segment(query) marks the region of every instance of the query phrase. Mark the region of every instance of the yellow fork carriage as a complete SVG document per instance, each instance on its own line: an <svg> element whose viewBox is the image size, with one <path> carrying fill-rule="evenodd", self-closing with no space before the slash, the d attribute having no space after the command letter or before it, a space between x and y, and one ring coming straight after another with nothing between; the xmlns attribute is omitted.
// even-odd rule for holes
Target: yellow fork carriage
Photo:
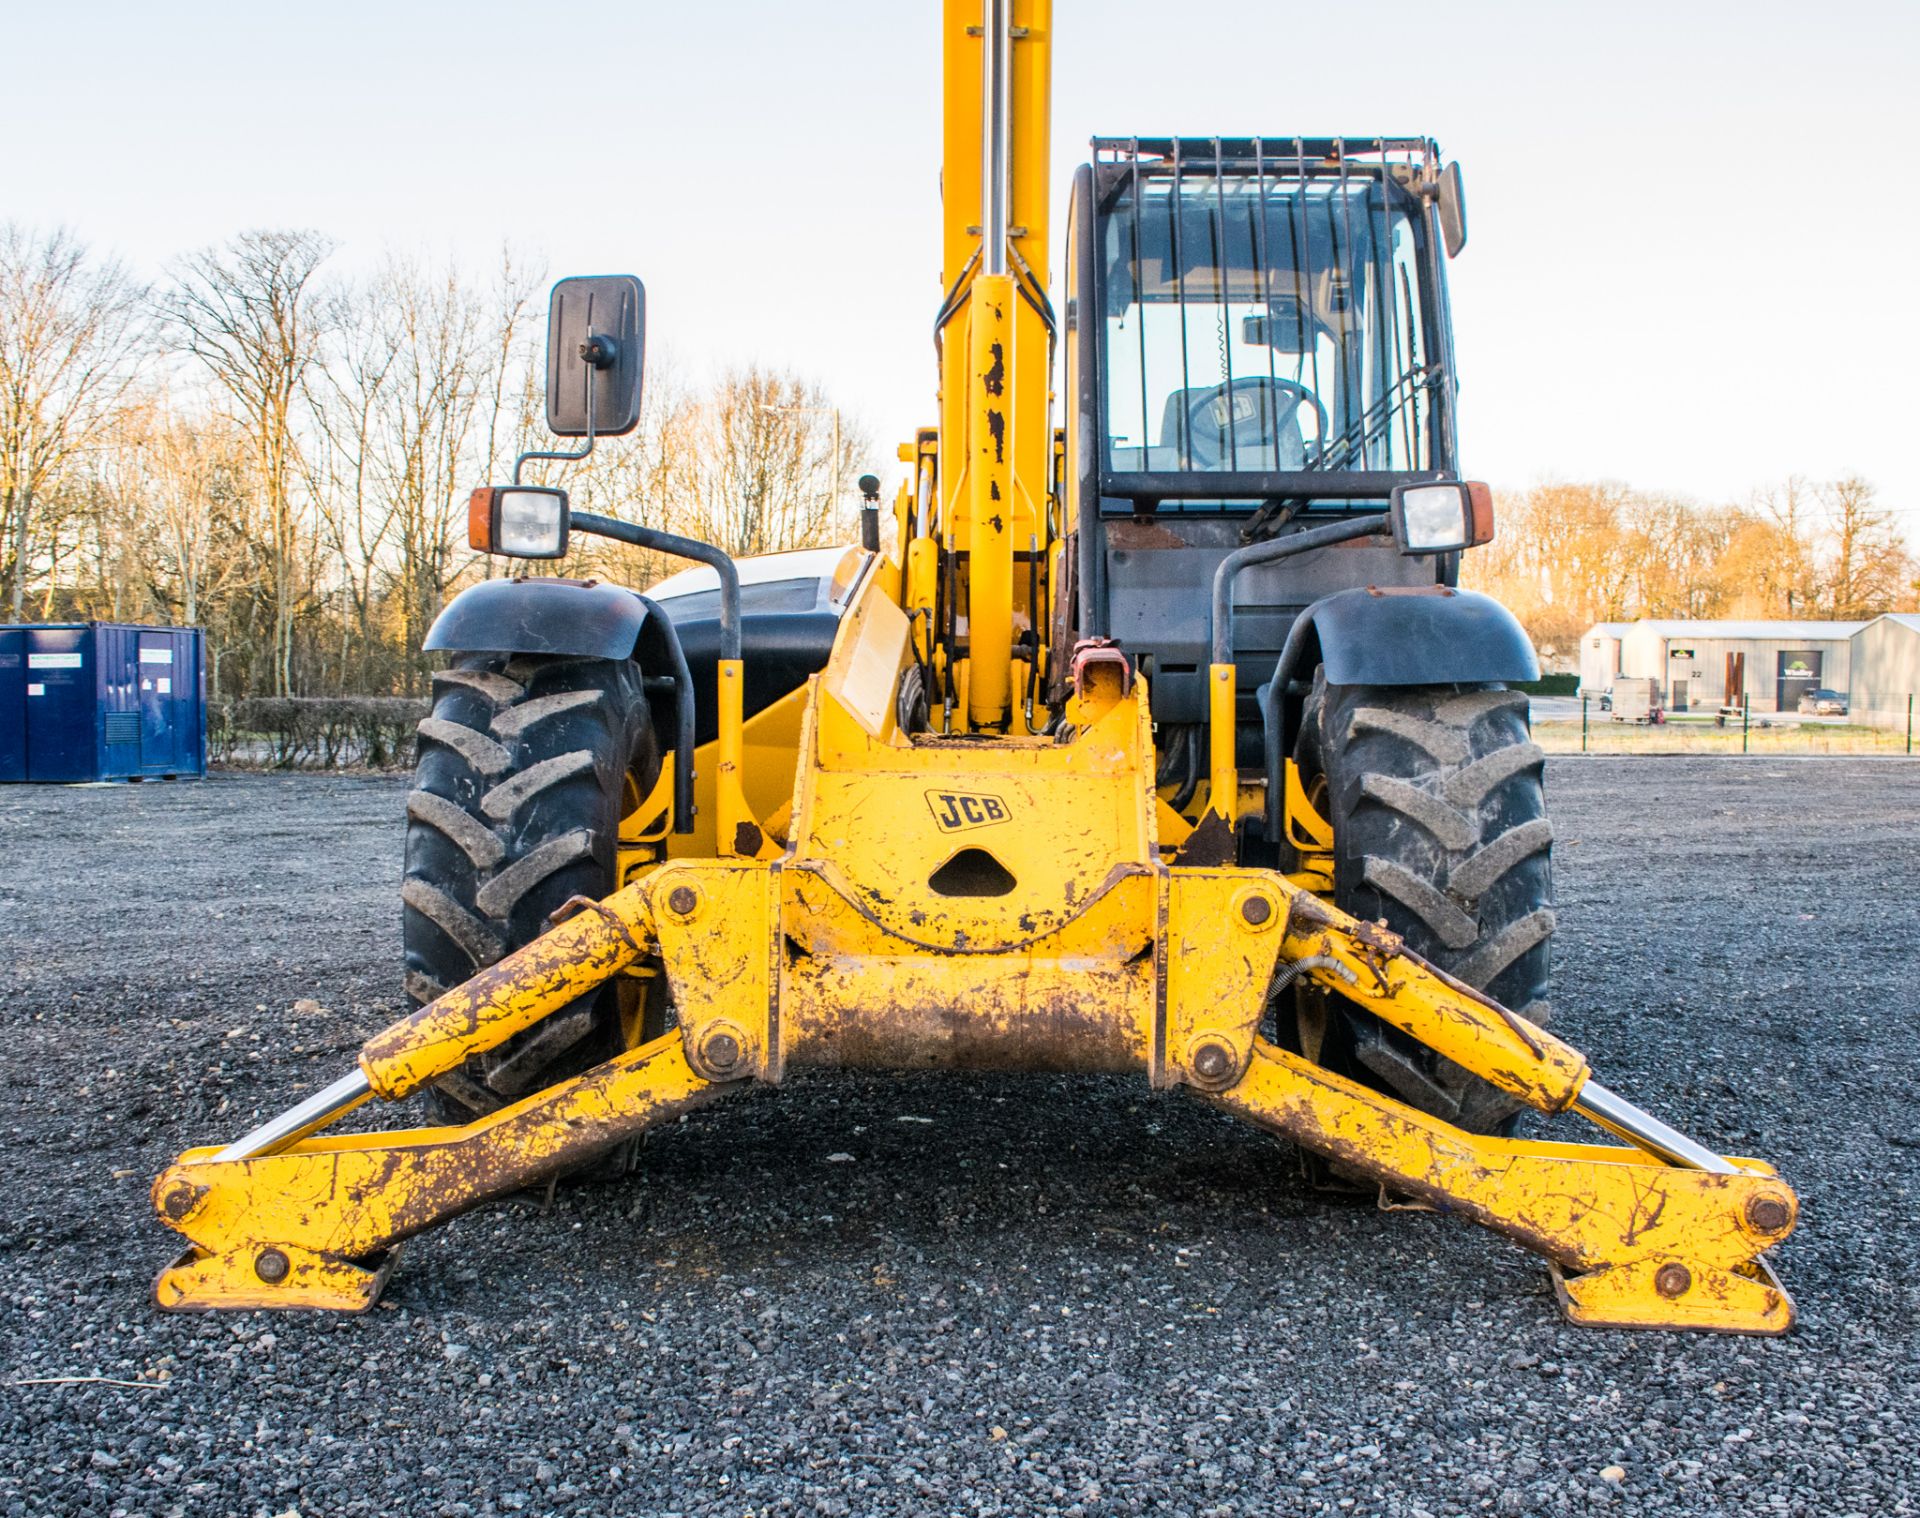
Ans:
<svg viewBox="0 0 1920 1518"><path fill-rule="evenodd" d="M353 1073L228 1147L189 1150L154 1183L157 1214L189 1244L155 1286L163 1307L370 1307L404 1237L588 1160L711 1099L804 1066L1124 1072L1191 1092L1322 1157L1332 1172L1482 1223L1547 1258L1564 1312L1578 1323L1782 1333L1794 1309L1763 1256L1795 1226L1796 1197L1763 1161L1721 1157L1615 1095L1541 1022L1552 917L1540 756L1509 684L1538 672L1511 616L1456 586L1460 554L1492 533L1485 491L1458 478L1443 264L1466 236L1460 176L1426 139L1101 139L1073 187L1062 312L1050 304L1045 172L1052 26L1047 0L953 0L945 7L945 223L940 422L900 450L908 475L888 513L868 477L860 548L760 565L673 535L570 509L563 491L514 483L474 492L474 546L527 559L563 556L570 531L596 532L700 561L648 597L567 580L492 580L455 600L428 642L450 652L409 805L406 971L417 1010L367 1041ZM550 314L548 425L588 449L637 422L645 319L639 281L619 276L561 281ZM364 1102L428 1097L445 1125L370 1134L321 1131ZM1517 1110L1580 1114L1625 1143L1606 1147L1510 1137ZM1047 410L1056 372L1067 404L1059 430Z"/></svg>

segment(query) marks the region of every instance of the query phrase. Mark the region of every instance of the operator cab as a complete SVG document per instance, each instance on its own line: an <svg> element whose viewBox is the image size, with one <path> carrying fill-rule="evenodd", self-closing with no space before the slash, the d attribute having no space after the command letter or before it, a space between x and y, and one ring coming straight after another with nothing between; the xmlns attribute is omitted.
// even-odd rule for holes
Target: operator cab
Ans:
<svg viewBox="0 0 1920 1518"><path fill-rule="evenodd" d="M1068 454L1078 531L1082 634L1115 637L1149 669L1156 721L1179 724L1204 720L1208 589L1218 562L1244 544L1386 508L1393 486L1456 477L1451 346L1441 248L1464 241L1457 174L1441 172L1436 148L1425 139L1095 139L1092 162L1076 175L1069 219ZM1244 701L1271 671L1294 618L1320 596L1348 587L1453 583L1458 556L1408 557L1391 545L1356 542L1246 571L1236 584L1235 649Z"/></svg>

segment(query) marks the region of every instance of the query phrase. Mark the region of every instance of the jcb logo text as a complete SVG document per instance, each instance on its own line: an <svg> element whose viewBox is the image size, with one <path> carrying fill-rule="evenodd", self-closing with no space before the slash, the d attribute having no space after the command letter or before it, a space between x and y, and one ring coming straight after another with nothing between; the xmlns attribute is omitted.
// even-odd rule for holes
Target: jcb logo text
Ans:
<svg viewBox="0 0 1920 1518"><path fill-rule="evenodd" d="M997 824L1009 820L1010 812L1005 802L996 796L983 794L932 791L926 794L937 825L943 832L954 832Z"/></svg>

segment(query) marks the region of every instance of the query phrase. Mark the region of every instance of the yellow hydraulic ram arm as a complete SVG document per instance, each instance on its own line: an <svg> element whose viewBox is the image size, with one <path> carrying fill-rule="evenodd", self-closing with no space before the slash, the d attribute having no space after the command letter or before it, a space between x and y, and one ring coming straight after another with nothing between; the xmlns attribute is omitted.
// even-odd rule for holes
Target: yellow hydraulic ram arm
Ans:
<svg viewBox="0 0 1920 1518"><path fill-rule="evenodd" d="M967 656L959 676L966 694L964 724L973 731L1005 731L1017 723L1013 673L1017 554L1052 541L1047 521L1052 443L1048 396L1052 335L1047 314L1051 0L947 0L944 7L943 278L948 294L936 324L942 352L937 527L948 553L965 555Z"/></svg>
<svg viewBox="0 0 1920 1518"><path fill-rule="evenodd" d="M1438 973L1378 926L1355 921L1267 871L1162 869L1139 878L1166 930L1151 956L1127 955L1142 977L1139 996L1090 994L1084 1027L1109 1038L1115 1067L1133 1063L1157 1085L1185 1085L1224 1108L1377 1179L1384 1190L1466 1216L1548 1257L1566 1315L1590 1324L1781 1333L1792 1323L1792 1303L1761 1256L1793 1229L1795 1196L1764 1163L1717 1156L1600 1087L1577 1051ZM824 1019L780 961L800 915L817 912L800 869L717 859L669 864L578 915L477 978L368 1040L353 1074L226 1148L189 1151L154 1183L157 1214L191 1244L155 1283L166 1308L303 1307L364 1310L377 1298L400 1239L568 1167L757 1078L777 1081L787 1063L853 1063L841 1038L852 1014ZM681 1028L467 1127L323 1137L314 1132L373 1096L397 1100L555 1010L643 956L658 954L674 984ZM1544 1112L1574 1111L1632 1140L1626 1149L1469 1135L1273 1045L1257 1032L1270 995L1298 973L1359 1004ZM1040 1022L994 1030L1016 1057L1023 1038L1042 1061L1058 1046L1054 1030ZM940 1036L944 1011L888 1030L906 1041ZM912 975L894 961L877 985Z"/></svg>

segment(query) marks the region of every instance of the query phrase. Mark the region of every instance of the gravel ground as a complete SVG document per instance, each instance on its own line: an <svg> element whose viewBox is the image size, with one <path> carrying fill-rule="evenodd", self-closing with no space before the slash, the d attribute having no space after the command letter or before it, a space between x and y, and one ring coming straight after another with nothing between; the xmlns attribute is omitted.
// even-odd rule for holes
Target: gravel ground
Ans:
<svg viewBox="0 0 1920 1518"><path fill-rule="evenodd" d="M1611 1333L1562 1325L1539 1262L1471 1226L1308 1192L1283 1147L1192 1102L1112 1080L815 1077L725 1102L651 1139L639 1174L564 1186L548 1211L518 1203L469 1216L408 1246L381 1310L368 1317L159 1315L146 1292L175 1240L148 1216L149 1178L182 1146L227 1137L348 1065L360 1037L399 1010L396 896L404 783L390 779L221 777L200 785L0 790L0 1027L14 1178L0 1223L0 1512L129 1514L878 1513L1909 1514L1920 1504L1913 1078L1920 766L1891 761L1553 760L1562 926L1557 1026L1593 1056L1602 1079L1701 1137L1775 1160L1803 1196L1802 1229L1776 1257L1802 1318L1784 1341Z"/></svg>

